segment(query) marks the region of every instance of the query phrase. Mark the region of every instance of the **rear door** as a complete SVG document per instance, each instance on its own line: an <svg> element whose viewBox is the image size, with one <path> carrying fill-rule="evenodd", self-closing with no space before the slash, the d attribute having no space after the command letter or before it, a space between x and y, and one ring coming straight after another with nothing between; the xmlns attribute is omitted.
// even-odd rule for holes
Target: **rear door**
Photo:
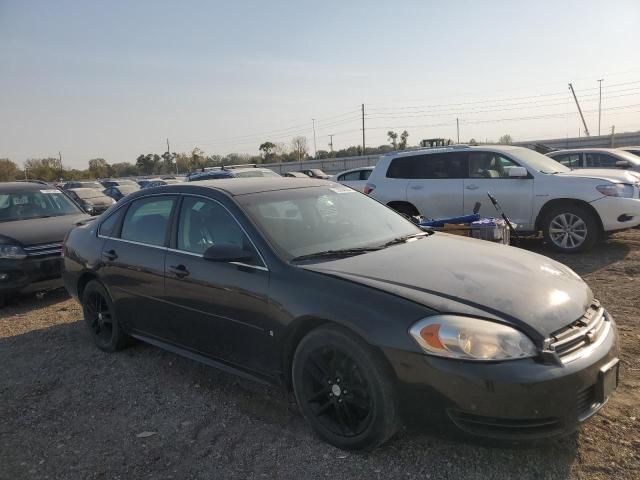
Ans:
<svg viewBox="0 0 640 480"><path fill-rule="evenodd" d="M469 155L469 177L464 182L464 208L466 212L471 213L476 202L480 202L482 206L480 212L481 216L499 216L490 201L487 194L489 192L497 199L507 216L523 230L533 230L533 177L523 178L509 177L509 169L516 166L522 166L513 159L503 154L495 152L471 151Z"/></svg>
<svg viewBox="0 0 640 480"><path fill-rule="evenodd" d="M101 226L100 235L106 237L102 249L102 259L104 263L102 278L113 297L116 314L127 330L160 339L166 338L167 329L166 314L167 309L162 302L164 291L164 266L170 221L177 197L173 195L154 195L135 200L127 208L120 226L105 235Z"/></svg>
<svg viewBox="0 0 640 480"><path fill-rule="evenodd" d="M269 272L259 253L235 217L218 201L204 197L185 195L182 200L177 222L177 230L166 258L166 275L165 296L169 309L169 327L172 340L189 349L208 356L218 358L254 370L266 370L265 363L271 343L268 331L273 328L268 319L268 298ZM241 247L252 254L252 259L243 263L233 262L215 262L203 259L203 254L208 247L218 244L229 244Z"/></svg>
<svg viewBox="0 0 640 480"><path fill-rule="evenodd" d="M407 187L407 201L413 204L419 210L420 214L436 219L459 216L464 214L463 184L467 173L467 152L442 152L404 157L409 164L411 178Z"/></svg>

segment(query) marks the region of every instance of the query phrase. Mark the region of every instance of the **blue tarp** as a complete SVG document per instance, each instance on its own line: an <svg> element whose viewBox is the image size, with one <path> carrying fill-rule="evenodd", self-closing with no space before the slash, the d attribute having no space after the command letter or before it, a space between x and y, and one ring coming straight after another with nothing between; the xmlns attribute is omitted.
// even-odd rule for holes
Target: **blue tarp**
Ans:
<svg viewBox="0 0 640 480"><path fill-rule="evenodd" d="M423 227L442 227L446 224L465 224L480 220L480 214L472 214L463 216L447 218L443 219L436 219L425 221L418 223L418 226Z"/></svg>

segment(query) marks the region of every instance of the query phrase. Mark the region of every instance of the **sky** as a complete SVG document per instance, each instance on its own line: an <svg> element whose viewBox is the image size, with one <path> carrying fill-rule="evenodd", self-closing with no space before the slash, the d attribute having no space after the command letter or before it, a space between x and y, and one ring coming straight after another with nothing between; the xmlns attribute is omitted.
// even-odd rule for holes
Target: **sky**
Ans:
<svg viewBox="0 0 640 480"><path fill-rule="evenodd" d="M256 153L263 141L289 144L294 135L306 136L313 155L315 119L316 149L327 149L331 133L335 149L362 144L361 104L365 104L365 134L368 147L387 143L386 132L408 130L410 145L431 137L457 138L456 117L460 126L460 141L495 139L509 133L515 141L585 135L567 84L573 82L592 135L598 132L598 79L602 79L602 133L640 130L640 0L437 1L278 1L74 1L0 0L0 158L9 158L21 165L25 159L62 155L65 167L86 168L88 159L100 157L111 163L131 161L142 153L163 153L169 137L172 151L189 151L197 146L209 154Z"/></svg>

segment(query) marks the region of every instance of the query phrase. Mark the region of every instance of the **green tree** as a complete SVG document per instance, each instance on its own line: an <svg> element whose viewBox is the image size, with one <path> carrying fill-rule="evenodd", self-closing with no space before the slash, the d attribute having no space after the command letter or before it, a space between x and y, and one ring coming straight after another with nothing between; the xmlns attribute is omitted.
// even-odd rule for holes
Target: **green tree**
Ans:
<svg viewBox="0 0 640 480"><path fill-rule="evenodd" d="M28 179L37 179L47 181L56 181L61 177L63 173L60 168L60 162L58 158L45 158L43 159L29 159L25 161L26 175Z"/></svg>
<svg viewBox="0 0 640 480"><path fill-rule="evenodd" d="M401 133L400 137L400 141L398 147L400 150L404 150L406 148L407 144L407 140L409 135L406 129Z"/></svg>
<svg viewBox="0 0 640 480"><path fill-rule="evenodd" d="M19 171L17 165L12 161L6 158L2 158L4 159L0 159L0 181L11 181L16 180L17 176L19 175Z"/></svg>
<svg viewBox="0 0 640 480"><path fill-rule="evenodd" d="M394 150L397 150L398 146L397 140L398 136L398 134L397 133L392 131L388 131L387 135L388 139L392 146Z"/></svg>
<svg viewBox="0 0 640 480"><path fill-rule="evenodd" d="M259 147L260 151L264 152L264 161L267 162L273 161L272 160L275 154L272 152L275 150L276 146L275 144L269 141L262 143Z"/></svg>
<svg viewBox="0 0 640 480"><path fill-rule="evenodd" d="M513 141L513 140L510 134L506 134L502 136L501 136L498 141L499 144L503 144L508 145L512 143Z"/></svg>
<svg viewBox="0 0 640 480"><path fill-rule="evenodd" d="M138 174L137 167L133 164L129 162L122 162L111 165L112 175L116 177L125 177L134 176Z"/></svg>
<svg viewBox="0 0 640 480"><path fill-rule="evenodd" d="M148 153L150 154L142 154L137 157L136 162L136 166L140 174L146 175L150 175L156 173L161 157L157 154Z"/></svg>
<svg viewBox="0 0 640 480"><path fill-rule="evenodd" d="M111 168L109 164L102 158L97 158L89 160L89 174L94 178L105 178L111 176Z"/></svg>

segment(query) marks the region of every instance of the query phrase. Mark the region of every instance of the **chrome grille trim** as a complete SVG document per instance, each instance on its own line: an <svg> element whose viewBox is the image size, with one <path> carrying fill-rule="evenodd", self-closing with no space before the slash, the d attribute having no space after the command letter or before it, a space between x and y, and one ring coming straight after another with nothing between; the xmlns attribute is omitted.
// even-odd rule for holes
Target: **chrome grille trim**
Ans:
<svg viewBox="0 0 640 480"><path fill-rule="evenodd" d="M611 325L607 312L600 305L596 303L589 308L583 317L564 328L553 333L548 340L550 346L550 350L554 351L563 363L568 363L584 356L590 353L594 349L601 344L608 335Z"/></svg>
<svg viewBox="0 0 640 480"><path fill-rule="evenodd" d="M61 255L63 247L62 242L55 242L57 243L52 243L31 245L23 247L24 250L29 257L44 256L57 255Z"/></svg>

